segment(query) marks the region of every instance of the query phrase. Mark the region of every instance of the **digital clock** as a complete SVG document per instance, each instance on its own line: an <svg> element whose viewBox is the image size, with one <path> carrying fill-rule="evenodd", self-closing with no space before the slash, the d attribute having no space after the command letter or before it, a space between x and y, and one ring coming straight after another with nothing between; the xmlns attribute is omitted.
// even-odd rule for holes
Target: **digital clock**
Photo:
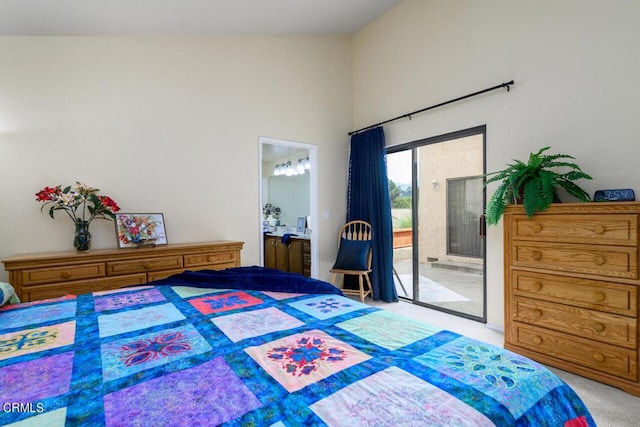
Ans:
<svg viewBox="0 0 640 427"><path fill-rule="evenodd" d="M598 190L595 192L593 200L596 201L635 201L635 195L634 190L630 189L611 189L609 190Z"/></svg>

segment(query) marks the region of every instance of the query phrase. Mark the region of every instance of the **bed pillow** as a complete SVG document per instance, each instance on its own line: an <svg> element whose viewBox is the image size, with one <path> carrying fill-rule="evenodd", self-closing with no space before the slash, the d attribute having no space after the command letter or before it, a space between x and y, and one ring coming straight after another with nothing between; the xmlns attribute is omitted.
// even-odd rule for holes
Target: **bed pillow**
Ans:
<svg viewBox="0 0 640 427"><path fill-rule="evenodd" d="M21 303L17 296L13 287L8 283L0 282L0 307L5 305L12 304L16 304Z"/></svg>
<svg viewBox="0 0 640 427"><path fill-rule="evenodd" d="M349 240L342 238L339 249L336 261L332 269L347 270L368 270L367 257L371 244L371 240Z"/></svg>

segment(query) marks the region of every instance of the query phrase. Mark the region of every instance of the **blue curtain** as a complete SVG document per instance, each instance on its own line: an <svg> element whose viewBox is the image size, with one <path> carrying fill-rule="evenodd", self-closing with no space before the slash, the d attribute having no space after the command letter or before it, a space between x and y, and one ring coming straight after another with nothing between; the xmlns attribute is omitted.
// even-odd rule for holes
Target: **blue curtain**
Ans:
<svg viewBox="0 0 640 427"><path fill-rule="evenodd" d="M384 131L382 127L378 127L351 136L348 191L347 221L356 220L364 220L371 224L373 233L372 252L372 272L370 276L373 289L373 299L389 302L399 301L393 280L393 255L391 209L388 187Z"/></svg>

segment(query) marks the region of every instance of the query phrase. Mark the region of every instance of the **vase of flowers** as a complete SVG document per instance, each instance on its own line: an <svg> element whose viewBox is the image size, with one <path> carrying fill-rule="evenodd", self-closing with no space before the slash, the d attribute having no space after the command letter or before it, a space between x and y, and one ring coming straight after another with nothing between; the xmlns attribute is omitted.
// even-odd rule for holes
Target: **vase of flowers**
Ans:
<svg viewBox="0 0 640 427"><path fill-rule="evenodd" d="M55 220L54 212L63 211L75 224L74 247L79 251L88 251L91 246L91 235L88 227L95 218L108 220L115 219L115 212L121 210L114 200L107 196L98 195L100 190L77 181L74 191L70 185L63 189L60 185L53 187L48 186L36 193L36 201L44 203L40 210L43 211L45 207L49 207L49 216Z"/></svg>

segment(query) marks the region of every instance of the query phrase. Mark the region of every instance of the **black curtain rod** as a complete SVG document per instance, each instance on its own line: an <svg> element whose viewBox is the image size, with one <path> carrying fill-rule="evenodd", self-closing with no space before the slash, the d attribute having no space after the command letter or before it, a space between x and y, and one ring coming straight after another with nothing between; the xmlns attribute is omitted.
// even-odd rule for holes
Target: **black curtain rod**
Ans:
<svg viewBox="0 0 640 427"><path fill-rule="evenodd" d="M372 125L353 131L349 132L348 135L350 136L357 133L386 124L390 122L398 120L404 118L410 118L414 115L420 113L433 109L481 94L501 88L506 88L508 92L510 89L510 85L514 85L514 80L489 88L469 94L450 100L428 107L415 111Z"/></svg>

